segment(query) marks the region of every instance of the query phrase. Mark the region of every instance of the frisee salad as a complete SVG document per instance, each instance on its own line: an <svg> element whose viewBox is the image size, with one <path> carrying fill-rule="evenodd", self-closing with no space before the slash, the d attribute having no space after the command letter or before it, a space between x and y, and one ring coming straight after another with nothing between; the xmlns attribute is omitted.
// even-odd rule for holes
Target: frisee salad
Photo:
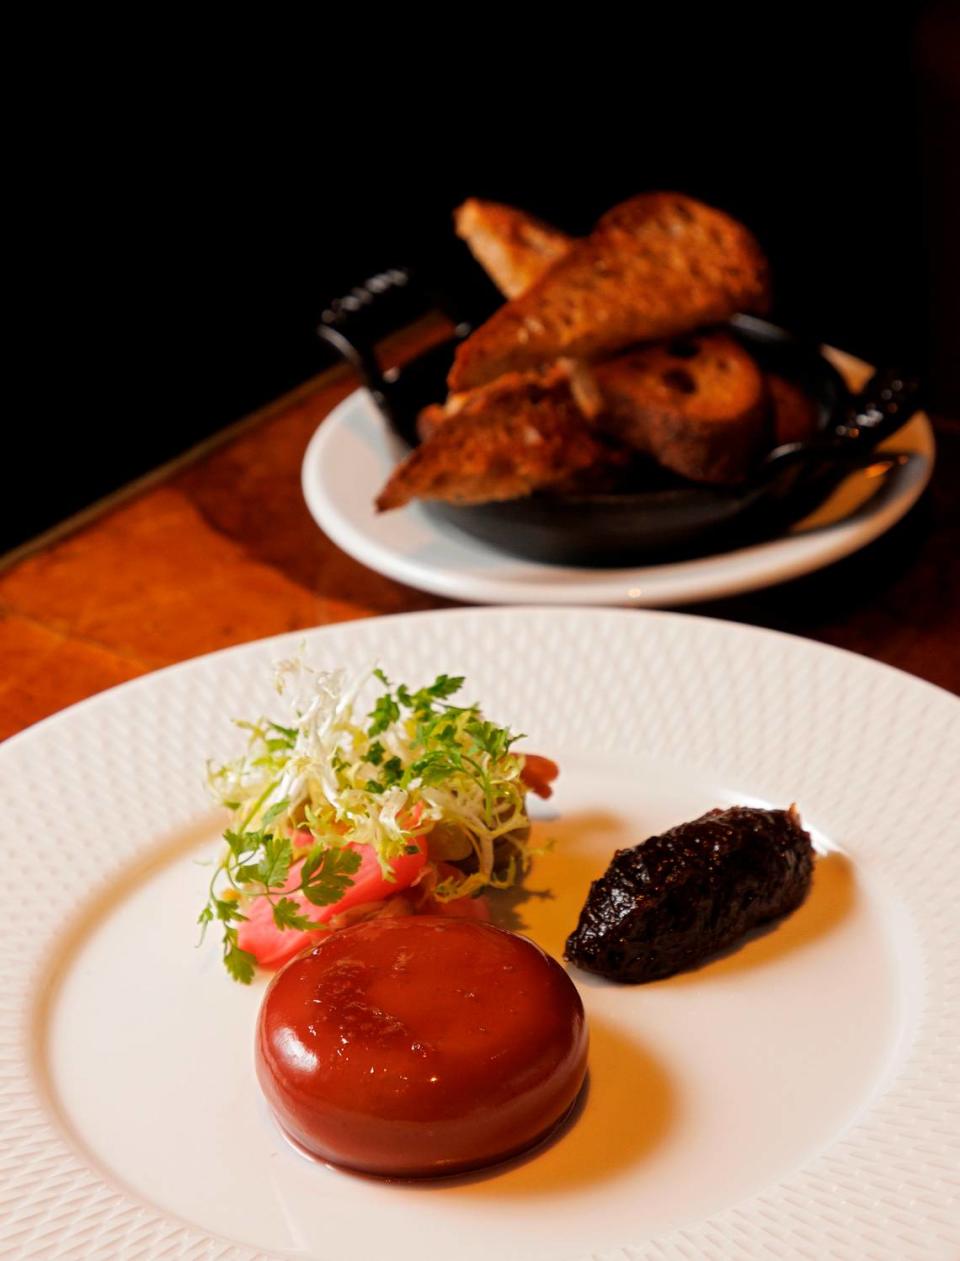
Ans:
<svg viewBox="0 0 960 1261"><path fill-rule="evenodd" d="M208 767L208 780L215 799L231 811L224 852L213 873L199 924L222 926L223 962L233 979L249 984L258 965L277 968L321 934L376 915L443 914L482 919L490 917L483 890L507 888L523 877L534 854L525 800L529 789L547 797L558 768L547 759L513 751L520 736L486 719L478 705L451 701L463 688L464 677L443 674L417 690L392 683L380 669L349 682L343 671L321 672L300 659L278 663L275 686L288 703L287 720L234 721L248 735L245 753L227 764ZM374 679L382 690L366 714L359 698Z"/></svg>

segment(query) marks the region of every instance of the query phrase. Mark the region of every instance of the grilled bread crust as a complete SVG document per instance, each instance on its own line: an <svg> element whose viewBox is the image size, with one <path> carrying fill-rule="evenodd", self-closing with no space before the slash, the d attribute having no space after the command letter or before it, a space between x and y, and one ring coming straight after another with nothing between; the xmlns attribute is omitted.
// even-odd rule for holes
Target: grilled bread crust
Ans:
<svg viewBox="0 0 960 1261"><path fill-rule="evenodd" d="M759 455L770 446L769 402L765 378L751 357L729 334L711 332L639 348L593 368L603 404L595 422L611 435L638 451L646 452L671 471L694 481L719 484L734 483L747 476Z"/></svg>
<svg viewBox="0 0 960 1261"><path fill-rule="evenodd" d="M470 198L454 211L455 231L466 243L474 256L507 299L519 296L544 274L556 260L564 255L573 244L573 238L523 211L500 203Z"/></svg>
<svg viewBox="0 0 960 1261"><path fill-rule="evenodd" d="M474 388L507 373L532 370L563 356L586 360L607 357L634 343L661 339L725 320L739 310L765 312L769 300L767 264L758 245L746 229L727 215L679 193L647 193L626 201L603 216L591 236L575 241L529 289L503 306L459 347L448 381L453 392Z"/></svg>
<svg viewBox="0 0 960 1261"><path fill-rule="evenodd" d="M400 507L415 499L440 500L462 505L519 498L535 491L568 484L577 474L603 464L623 462L625 454L613 448L585 422L565 371L556 369L540 378L529 375L507 375L488 389L467 397L455 414L443 417L426 441L409 454L394 471L375 502L380 512Z"/></svg>

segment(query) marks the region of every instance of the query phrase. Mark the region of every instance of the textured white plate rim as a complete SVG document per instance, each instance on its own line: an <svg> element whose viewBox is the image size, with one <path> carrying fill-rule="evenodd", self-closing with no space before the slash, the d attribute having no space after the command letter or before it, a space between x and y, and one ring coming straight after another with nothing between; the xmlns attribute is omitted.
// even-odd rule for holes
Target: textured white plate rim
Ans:
<svg viewBox="0 0 960 1261"><path fill-rule="evenodd" d="M308 631L290 632L254 643L239 645L179 664L119 686L38 723L0 746L0 771L6 759L27 749L61 727L67 729L79 721L78 716L93 717L100 711L133 706L142 693L154 690L162 696L165 684L174 674L210 671L220 661L239 658L246 654L267 659L278 644L292 645L301 637L309 640L328 631L343 631L344 625L389 630L391 625L430 621L501 622L508 627L511 622L548 619L554 627L558 621L556 609L529 607L517 609L458 610L397 615ZM263 1254L208 1235L118 1191L59 1138L58 1161L35 1170L23 1165L14 1170L4 1169L0 1178L0 1205L31 1192L31 1179L73 1181L89 1198L94 1217L99 1203L114 1213L121 1200L128 1214L133 1214L145 1241L129 1252L96 1251L97 1256L248 1258ZM890 667L878 665L854 654L820 645L787 634L681 614L579 609L566 611L559 620L565 624L569 622L616 624L640 633L643 626L671 626L677 633L703 637L728 637L731 642L749 640L762 656L765 644L780 645L776 654L811 661L842 660L852 670L857 662L858 678L875 680L877 690L901 694L899 699L909 705L908 693L926 696L925 710L934 704L942 717L944 700L949 704L950 732L954 730L960 705L950 694ZM748 1229L750 1214L742 1205L736 1207L737 1221L725 1220L729 1213L647 1245L643 1255L666 1257L753 1255L776 1241L778 1230L825 1230L823 1255L907 1255L907 1251L893 1253L883 1252L878 1243L884 1235L871 1231L863 1237L864 1252L843 1251L843 1239L861 1238L859 1234L850 1235L849 1227L836 1212L817 1223L814 1219L824 1208L822 1197L814 1208L794 1189L779 1206L786 1209L790 1220L787 1227L768 1220L772 1194L764 1196L764 1214ZM860 1172L862 1196L881 1196L872 1209L879 1214L881 1210L902 1226L901 1238L912 1248L917 1248L919 1217L931 1210L942 1234L943 1228L956 1229L956 1222L946 1221L949 1201L922 1181L922 1162L913 1150L908 1168L913 1177L904 1177L902 1184L891 1178L895 1170L884 1181L885 1168ZM0 1045L6 1043L5 1068L18 1067L11 1062L9 1030L19 1030L27 1013L7 1007L0 1011ZM939 1005L934 1015L941 1025L935 1036L950 1038L957 993L951 989L948 995L953 1006ZM94 1251L79 1251L52 1243L22 1256L93 1257ZM876 1172L879 1184L871 1189L870 1173ZM736 1236L740 1240L735 1254L729 1251ZM948 1141L956 1145L956 1129L948 1135ZM947 1255L912 1251L908 1255ZM937 1116L943 1115L943 1100L939 1100ZM807 1233L806 1240L819 1239L819 1235ZM796 1177L784 1179L784 1185L796 1181ZM828 1194L821 1185L817 1197ZM931 1014L927 1003L924 1017L929 1019ZM641 1255L627 1250L621 1255ZM0 1104L5 1092L0 1085Z"/></svg>
<svg viewBox="0 0 960 1261"><path fill-rule="evenodd" d="M335 407L321 423L308 444L301 469L302 492L311 515L323 531L345 552L374 570L432 594L471 602L580 604L658 607L730 596L790 580L826 566L858 550L889 530L910 510L928 484L935 460L935 439L927 417L919 412L910 423L917 426L916 452L920 467L894 474L895 483L883 501L830 526L692 560L611 570L594 570L548 566L503 555L464 534L436 523L416 505L400 511L414 513L426 536L451 550L449 562L441 563L402 552L376 535L374 510L357 518L323 484L321 469L338 463L343 438L360 417L377 426L379 446L392 442L382 418L364 390L357 390ZM500 573L470 573L468 561L481 557L502 569ZM344 495L355 494L351 478L344 481ZM849 356L840 356L842 362L860 365Z"/></svg>
<svg viewBox="0 0 960 1261"><path fill-rule="evenodd" d="M0 755L79 710L86 710L124 693L150 686L169 675L256 648L266 649L310 637L319 632L351 624L343 621L314 625L224 647L160 667L143 675L115 684L49 715L0 742ZM767 639L771 638L813 647L819 652L839 655L909 682L912 687L927 690L956 702L956 697L948 690L899 668L838 646L827 644L787 631L663 608L599 608L592 606L564 607L563 617L590 619L599 613L627 619L637 616L717 627L735 628L739 634ZM502 607L494 605L436 610L421 610L389 614L358 620L364 624L388 625L401 621L432 620L438 617L471 619L484 617L557 615L557 609L549 604L528 603Z"/></svg>

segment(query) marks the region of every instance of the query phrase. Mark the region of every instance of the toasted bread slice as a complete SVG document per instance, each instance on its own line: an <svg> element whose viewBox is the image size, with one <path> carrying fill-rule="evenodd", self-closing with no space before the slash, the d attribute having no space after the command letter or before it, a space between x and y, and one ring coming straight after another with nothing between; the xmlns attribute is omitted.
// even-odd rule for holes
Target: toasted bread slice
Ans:
<svg viewBox="0 0 960 1261"><path fill-rule="evenodd" d="M453 392L474 388L508 372L532 370L561 356L590 360L608 356L634 343L662 339L726 319L739 310L764 311L768 303L767 264L757 244L744 227L726 215L679 193L648 193L632 199L606 213L590 236L574 243L527 292L507 303L460 345L448 381Z"/></svg>
<svg viewBox="0 0 960 1261"><path fill-rule="evenodd" d="M517 498L541 489L568 482L573 475L595 465L623 460L623 453L614 450L585 422L565 373L556 371L543 378L515 374L506 376L487 389L465 398L456 414L445 416L428 439L415 449L394 471L375 503L380 511L400 507L417 498L472 504Z"/></svg>
<svg viewBox="0 0 960 1261"><path fill-rule="evenodd" d="M431 404L420 412L417 419L416 427L421 443L427 442L455 413L448 411L448 405L442 404Z"/></svg>
<svg viewBox="0 0 960 1261"><path fill-rule="evenodd" d="M773 373L767 375L767 382L772 406L776 445L805 441L814 437L819 426L819 409L815 401L811 398L797 385Z"/></svg>
<svg viewBox="0 0 960 1261"><path fill-rule="evenodd" d="M420 412L417 421L417 431L421 441L428 441L441 426L464 411L475 416L504 407L505 400L510 399L508 406L514 405L511 395L519 391L529 391L538 386L556 390L566 383L583 419L593 419L602 408L603 402L593 370L589 367L576 361L563 359L554 364L544 373L509 374L475 390L449 395L445 403L429 405Z"/></svg>
<svg viewBox="0 0 960 1261"><path fill-rule="evenodd" d="M507 298L518 297L544 274L555 261L566 253L573 243L573 238L523 211L499 203L470 198L454 211L455 231L467 244L476 259Z"/></svg>
<svg viewBox="0 0 960 1261"><path fill-rule="evenodd" d="M770 445L768 396L763 374L748 353L729 334L712 332L643 347L593 367L604 405L596 423L632 448L650 454L662 465L691 480L708 483L733 483L745 477L759 454Z"/></svg>

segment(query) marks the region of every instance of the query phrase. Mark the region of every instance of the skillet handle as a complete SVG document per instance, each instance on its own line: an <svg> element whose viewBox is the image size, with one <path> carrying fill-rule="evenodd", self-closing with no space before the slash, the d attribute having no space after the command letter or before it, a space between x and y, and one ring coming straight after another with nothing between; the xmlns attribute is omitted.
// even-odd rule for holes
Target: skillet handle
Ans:
<svg viewBox="0 0 960 1261"><path fill-rule="evenodd" d="M836 426L835 432L842 445L854 444L859 448L871 449L901 428L919 407L921 389L918 381L892 369L885 369L877 372L853 399L850 410L844 422Z"/></svg>
<svg viewBox="0 0 960 1261"><path fill-rule="evenodd" d="M859 393L853 397L843 419L835 424L829 436L817 438L811 441L790 443L776 448L766 456L761 470L768 479L777 476L789 469L795 471L804 465L839 463L854 467L861 463L868 464L875 447L900 429L919 407L921 389L918 381L893 369L877 371Z"/></svg>
<svg viewBox="0 0 960 1261"><path fill-rule="evenodd" d="M348 294L330 301L322 314L316 331L319 338L332 347L353 366L381 409L389 411L389 383L382 373L375 350L376 343L384 337L425 314L434 305L430 296L417 281L415 272L409 267L397 267L378 273L352 289Z"/></svg>

